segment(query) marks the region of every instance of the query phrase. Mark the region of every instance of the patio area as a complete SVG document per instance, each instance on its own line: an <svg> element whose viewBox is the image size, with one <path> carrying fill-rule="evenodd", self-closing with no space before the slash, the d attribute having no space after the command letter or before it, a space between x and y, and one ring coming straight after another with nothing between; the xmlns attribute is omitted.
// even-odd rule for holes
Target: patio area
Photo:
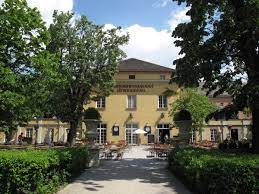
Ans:
<svg viewBox="0 0 259 194"><path fill-rule="evenodd" d="M134 146L126 149L122 159L120 160L102 160L99 168L94 168L86 170L85 172L72 183L67 186L57 194L72 194L77 193L82 194L86 193L88 194L92 193L97 194L145 194L143 193L152 194L165 194L182 193L186 194L191 193L166 169L167 161L150 158L146 158L149 153L148 146Z"/></svg>

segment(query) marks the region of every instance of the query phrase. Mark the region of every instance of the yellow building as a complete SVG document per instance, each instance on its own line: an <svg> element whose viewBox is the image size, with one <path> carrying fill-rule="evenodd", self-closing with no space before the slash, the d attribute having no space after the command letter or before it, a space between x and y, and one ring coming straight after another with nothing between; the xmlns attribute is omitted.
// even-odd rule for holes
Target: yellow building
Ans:
<svg viewBox="0 0 259 194"><path fill-rule="evenodd" d="M94 107L98 109L102 117L101 122L98 126L98 136L96 140L97 143L116 142L123 140L132 145L140 143L145 144L157 142L163 142L167 139L173 139L178 136L178 129L173 127L174 125L172 118L169 113L170 109L170 105L178 97L174 94L179 90L175 83L169 84L170 79L173 71L172 69L136 59L129 59L122 61L119 65L119 70L116 76L116 85L112 94L108 97L102 97L84 107ZM229 137L239 140L246 138L251 139L251 131L249 130L251 123L251 119L243 117L240 119L225 121L210 121L204 128L203 133L195 132L192 133L191 142L204 140L215 141L220 141ZM19 127L14 137L14 141L18 141L18 135L22 133L26 137L32 139L32 143L40 143L66 142L69 125L61 122L55 119L34 119L25 127ZM217 98L211 98L211 100L220 106L225 106L231 102L230 96L221 96ZM148 134L135 135L134 130L141 129L145 130ZM0 132L0 143L4 141L5 137ZM82 127L83 133L87 130L83 123ZM79 137L84 134L78 134Z"/></svg>
<svg viewBox="0 0 259 194"><path fill-rule="evenodd" d="M108 97L102 97L96 102L92 102L89 106L97 108L101 114L102 118L102 123L98 126L99 138L97 138L97 143L103 143L107 141L112 141L116 142L120 140L125 140L130 144L143 143L141 144L153 143L156 141L164 141L165 137L169 138L174 135L171 129L172 119L169 114L169 105L173 102L176 97L172 95L177 89L177 84L168 84L171 77L172 69L164 67L158 65L135 59L127 59L129 60L122 61L119 66L119 72L116 76L116 85L112 94ZM145 135L139 135L140 139L140 142L138 140L138 135L134 134L134 130L139 129L143 129L148 133Z"/></svg>

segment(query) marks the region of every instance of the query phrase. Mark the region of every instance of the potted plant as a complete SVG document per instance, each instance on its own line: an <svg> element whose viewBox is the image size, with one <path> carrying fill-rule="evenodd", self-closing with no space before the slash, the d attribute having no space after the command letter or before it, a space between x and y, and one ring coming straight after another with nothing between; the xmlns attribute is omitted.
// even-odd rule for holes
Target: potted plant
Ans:
<svg viewBox="0 0 259 194"><path fill-rule="evenodd" d="M173 120L175 125L179 130L179 135L175 140L177 145L175 146L187 146L189 143L191 136L192 120L191 115L188 111L184 110L181 110L174 115Z"/></svg>
<svg viewBox="0 0 259 194"><path fill-rule="evenodd" d="M97 127L100 122L101 116L99 112L96 108L90 107L83 112L83 122L85 123L87 131L86 130L86 135L89 144L94 144L94 141L97 135Z"/></svg>
<svg viewBox="0 0 259 194"><path fill-rule="evenodd" d="M91 157L91 158L88 164L87 165L88 167L97 166L95 167L99 166L100 161L99 160L99 150L100 150L98 145L94 145L94 140L96 139L97 135L97 127L98 125L101 121L101 116L98 110L94 108L90 107L84 111L83 114L83 122L85 123L86 127L86 133L85 133L87 141L89 145L89 149Z"/></svg>

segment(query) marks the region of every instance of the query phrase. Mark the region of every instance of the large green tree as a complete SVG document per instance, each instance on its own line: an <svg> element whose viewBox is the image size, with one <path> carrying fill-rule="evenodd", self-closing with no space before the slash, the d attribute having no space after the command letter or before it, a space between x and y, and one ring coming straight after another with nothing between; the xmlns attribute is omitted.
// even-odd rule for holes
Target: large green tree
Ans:
<svg viewBox="0 0 259 194"><path fill-rule="evenodd" d="M204 87L212 91L216 89L215 96L225 91L232 95L233 99L233 103L236 110L243 110L244 107L250 107L253 119L252 140L253 150L259 154L259 59L259 0L210 0L206 1L200 0L173 0L181 4L183 3L190 8L187 14L190 18L190 22L186 23L182 23L177 26L173 33L173 37L178 38L175 42L176 46L182 47L180 53L183 54L183 57L174 61L176 67L176 71L172 78L181 85L194 86L198 86L200 80L204 83Z"/></svg>
<svg viewBox="0 0 259 194"><path fill-rule="evenodd" d="M72 146L75 142L76 134L76 130L79 125L85 105L93 98L99 96L106 96L110 94L113 89L115 83L114 76L117 70L118 61L124 56L124 52L119 47L128 41L128 35L120 35L120 30L119 28L108 30L101 26L89 22L85 16L75 19L71 13L60 13L54 12L54 23L50 25L49 31L51 35L51 41L47 48L50 52L54 54L58 60L58 71L62 76L59 83L55 88L55 93L51 95L49 104L50 106L51 113L55 115L62 120L70 123L70 128L68 136L68 141Z"/></svg>
<svg viewBox="0 0 259 194"><path fill-rule="evenodd" d="M192 121L192 129L202 131L205 121L207 116L218 109L216 105L209 101L208 97L206 96L196 89L192 88L187 88L180 91L178 98L172 103L170 113L173 117L175 122L176 121L183 120L187 120L191 119ZM192 118L187 118L190 117Z"/></svg>
<svg viewBox="0 0 259 194"><path fill-rule="evenodd" d="M48 32L38 10L30 8L25 0L6 0L0 7L0 129L8 134L12 131L16 130L17 126L25 123L41 113L41 108L44 103L40 103L46 97L49 90L47 87L50 80L45 78L51 74L52 66L54 67L52 62L54 58L49 55L46 51L46 47L48 40Z"/></svg>

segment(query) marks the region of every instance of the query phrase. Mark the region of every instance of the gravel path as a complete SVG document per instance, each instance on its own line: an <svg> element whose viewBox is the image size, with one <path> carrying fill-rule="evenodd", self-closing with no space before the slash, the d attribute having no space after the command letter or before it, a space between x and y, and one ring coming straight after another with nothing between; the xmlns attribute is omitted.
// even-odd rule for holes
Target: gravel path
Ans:
<svg viewBox="0 0 259 194"><path fill-rule="evenodd" d="M186 194L190 193L166 168L166 161L164 161L153 159L147 159L146 156L148 153L143 145L138 147L133 147L124 155L123 160L116 161L112 160L106 161L102 161L100 168L90 169L86 170L81 176L58 193L59 194L131 194L172 194L177 193L182 194Z"/></svg>

